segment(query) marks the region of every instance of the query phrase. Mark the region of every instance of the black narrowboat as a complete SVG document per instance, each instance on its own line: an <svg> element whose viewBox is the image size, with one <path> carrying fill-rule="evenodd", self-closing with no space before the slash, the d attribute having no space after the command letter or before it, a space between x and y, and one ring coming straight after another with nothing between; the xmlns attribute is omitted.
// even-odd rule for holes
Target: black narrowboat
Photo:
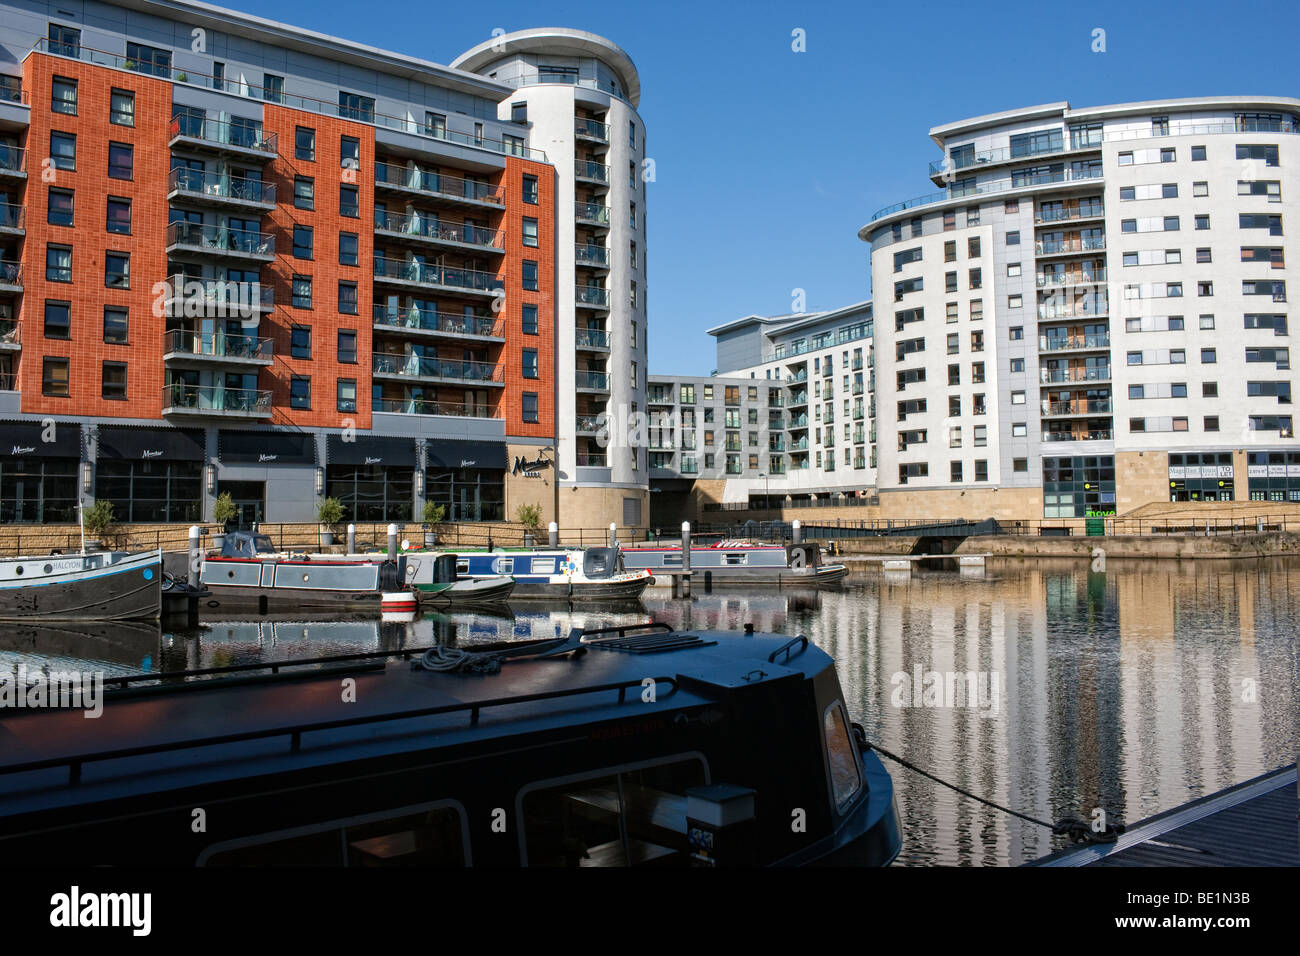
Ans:
<svg viewBox="0 0 1300 956"><path fill-rule="evenodd" d="M249 866L288 864L371 866L726 866L891 863L901 847L901 835L891 778L849 717L833 660L805 638L751 632L679 631L657 624L574 632L566 639L458 648L436 647L277 665L276 673L255 673L252 663L216 674L123 677L105 696L102 716L90 722L77 711L17 711L4 715L0 742L0 854L28 865ZM195 827L195 808L205 808L203 827Z"/></svg>

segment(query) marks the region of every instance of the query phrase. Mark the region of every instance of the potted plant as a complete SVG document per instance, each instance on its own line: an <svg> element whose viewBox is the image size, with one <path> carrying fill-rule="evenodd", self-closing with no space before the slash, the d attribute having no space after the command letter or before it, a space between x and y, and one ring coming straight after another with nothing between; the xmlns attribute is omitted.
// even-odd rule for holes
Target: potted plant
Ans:
<svg viewBox="0 0 1300 956"><path fill-rule="evenodd" d="M427 500L424 507L423 518L425 532L424 537L424 543L426 547L435 547L437 543L437 528L444 520L446 509L444 505L435 503Z"/></svg>
<svg viewBox="0 0 1300 956"><path fill-rule="evenodd" d="M213 512L214 521L222 525L222 530L214 535L214 547L219 550L224 547L225 535L234 529L240 511L233 501L232 495L228 492L223 492L216 500Z"/></svg>
<svg viewBox="0 0 1300 956"><path fill-rule="evenodd" d="M97 500L88 508L83 508L82 520L85 531L92 536L86 541L86 550L100 550L102 546L102 539L114 522L114 509L112 503L106 500Z"/></svg>
<svg viewBox="0 0 1300 956"><path fill-rule="evenodd" d="M182 82L188 82L188 75L184 72L179 72L176 77L177 81Z"/></svg>
<svg viewBox="0 0 1300 956"><path fill-rule="evenodd" d="M524 547L533 547L535 542L535 536L540 528L542 510L539 504L521 504L516 510L516 519L524 528Z"/></svg>
<svg viewBox="0 0 1300 956"><path fill-rule="evenodd" d="M341 501L336 498L322 498L318 505L318 521L322 528L320 533L322 546L331 546L334 541L333 527L343 520L344 511Z"/></svg>

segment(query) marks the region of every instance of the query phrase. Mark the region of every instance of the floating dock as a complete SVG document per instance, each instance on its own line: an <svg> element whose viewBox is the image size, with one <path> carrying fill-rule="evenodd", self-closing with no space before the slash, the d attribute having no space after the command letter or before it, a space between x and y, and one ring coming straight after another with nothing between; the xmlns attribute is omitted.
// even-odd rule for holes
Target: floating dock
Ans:
<svg viewBox="0 0 1300 956"><path fill-rule="evenodd" d="M1294 764L1131 825L1115 843L1066 848L1024 865L1031 866L1223 867L1234 866L1300 866L1300 801L1297 790L1297 768Z"/></svg>

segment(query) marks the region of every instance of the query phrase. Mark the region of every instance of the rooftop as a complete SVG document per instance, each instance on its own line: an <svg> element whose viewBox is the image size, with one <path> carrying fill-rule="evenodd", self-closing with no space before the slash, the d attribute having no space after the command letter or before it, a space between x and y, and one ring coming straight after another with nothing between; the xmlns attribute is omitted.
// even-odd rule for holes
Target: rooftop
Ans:
<svg viewBox="0 0 1300 956"><path fill-rule="evenodd" d="M628 54L610 40L590 32L560 27L541 27L517 31L494 37L479 44L452 61L452 67L477 72L493 62L517 53L537 53L581 58L588 57L601 60L618 74L628 101L635 107L639 106L640 82L636 68Z"/></svg>

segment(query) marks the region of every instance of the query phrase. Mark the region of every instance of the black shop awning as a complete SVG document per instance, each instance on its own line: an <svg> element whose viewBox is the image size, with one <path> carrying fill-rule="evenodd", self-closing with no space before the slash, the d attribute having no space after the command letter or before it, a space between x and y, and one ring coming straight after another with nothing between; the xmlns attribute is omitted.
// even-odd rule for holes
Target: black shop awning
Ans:
<svg viewBox="0 0 1300 956"><path fill-rule="evenodd" d="M0 459L31 458L47 457L80 459L82 447L80 426L72 423L56 422L45 424L38 422L0 422Z"/></svg>
<svg viewBox="0 0 1300 956"><path fill-rule="evenodd" d="M257 431L223 431L219 432L219 458L223 464L310 465L316 464L316 443L313 435L295 432Z"/></svg>
<svg viewBox="0 0 1300 956"><path fill-rule="evenodd" d="M425 447L428 467L454 469L487 469L504 470L507 463L506 446L502 443L444 440L430 439Z"/></svg>
<svg viewBox="0 0 1300 956"><path fill-rule="evenodd" d="M99 429L98 456L99 460L120 460L203 461L206 456L204 433L200 430L182 429L135 428L104 426Z"/></svg>
<svg viewBox="0 0 1300 956"><path fill-rule="evenodd" d="M349 441L343 436L329 436L327 443L328 462L333 465L374 465L411 467L416 464L415 445L413 439L369 436L357 436Z"/></svg>

